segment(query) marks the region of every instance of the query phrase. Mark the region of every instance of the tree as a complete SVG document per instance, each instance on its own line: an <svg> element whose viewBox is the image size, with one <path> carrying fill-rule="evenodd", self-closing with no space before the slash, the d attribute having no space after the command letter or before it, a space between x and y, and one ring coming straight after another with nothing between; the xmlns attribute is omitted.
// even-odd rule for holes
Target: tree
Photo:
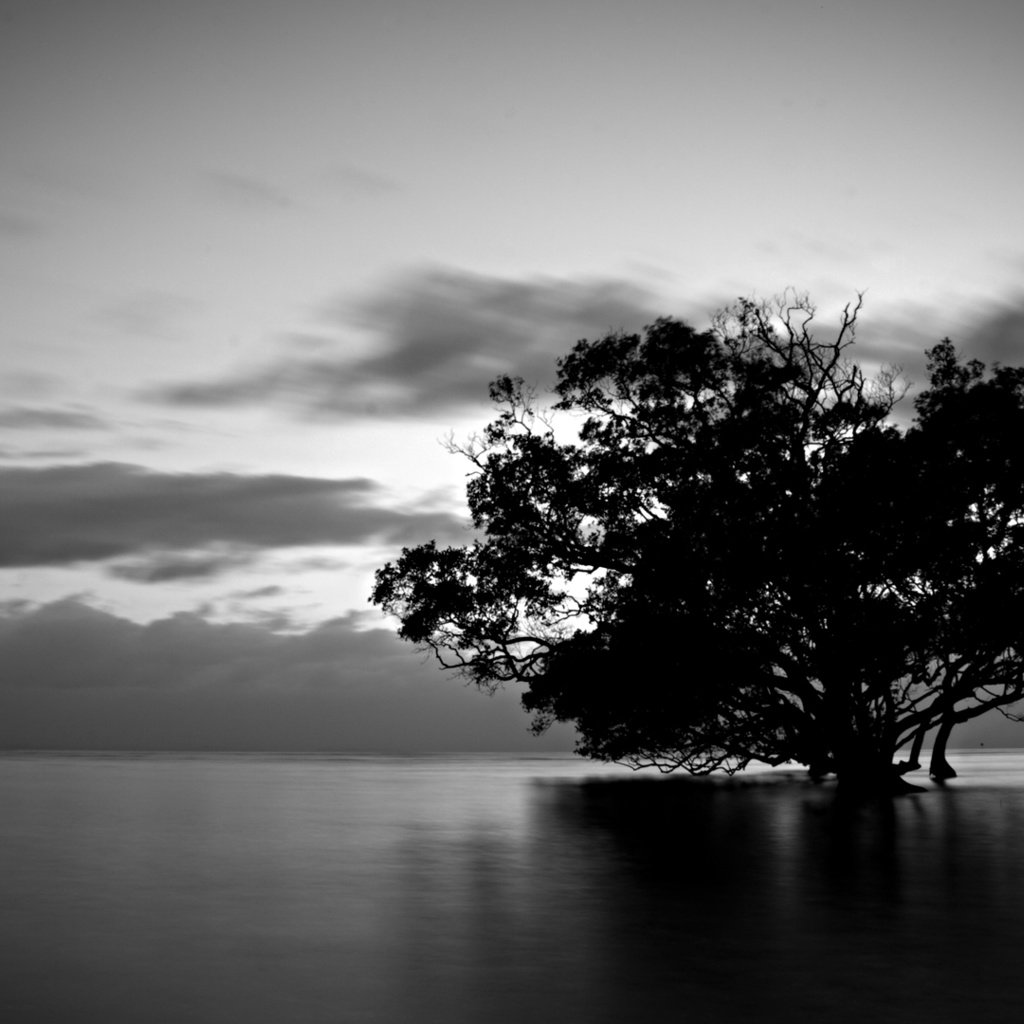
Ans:
<svg viewBox="0 0 1024 1024"><path fill-rule="evenodd" d="M945 747L954 726L997 707L1010 718L1018 718L1011 708L1024 694L1024 643L1024 455L1018 442L1024 433L1024 369L995 366L989 374L978 359L962 364L948 338L927 353L931 388L916 399L917 421L906 436L907 451L917 470L920 490L928 505L915 509L923 548L933 552L921 599L922 611L934 617L928 646L921 649L918 658L932 666L931 690L941 714L930 766L932 776L941 780L955 775L945 758ZM933 716L922 715L909 760L913 766Z"/></svg>
<svg viewBox="0 0 1024 1024"><path fill-rule="evenodd" d="M870 379L849 356L862 300L845 307L834 339L820 341L811 330L816 310L806 297L788 293L772 303L739 300L702 333L675 319L659 319L640 334L615 333L578 344L559 363L553 410L544 416L520 379L501 376L490 388L499 413L481 436L451 447L472 464L467 500L478 539L464 547L440 549L431 541L378 570L372 600L400 620L400 634L487 690L513 681L526 684L522 700L538 732L555 720L575 723L582 755L668 769L737 771L751 761L805 763L816 777L835 771L844 790L892 790L916 763L925 735L940 729L935 774L947 776L944 743L955 724L995 707L1008 708L1024 694L1024 458L1014 440L1024 435L1024 371L961 363L948 340L929 351L930 388L917 399L914 425L902 431L889 418L905 390L893 369ZM894 767L895 752L909 742L911 757Z"/></svg>

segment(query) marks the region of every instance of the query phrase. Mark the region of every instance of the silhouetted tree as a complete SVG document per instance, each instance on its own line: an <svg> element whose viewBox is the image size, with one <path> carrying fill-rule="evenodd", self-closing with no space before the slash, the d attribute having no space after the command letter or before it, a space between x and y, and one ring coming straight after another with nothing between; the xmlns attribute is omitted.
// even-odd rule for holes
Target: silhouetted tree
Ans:
<svg viewBox="0 0 1024 1024"><path fill-rule="evenodd" d="M1022 696L1024 511L1024 371L961 364L948 340L929 352L931 387L917 399L917 420L906 432L887 422L902 392L895 370L869 379L848 356L862 302L846 306L835 338L821 342L810 330L815 310L806 297L788 293L771 304L741 300L701 333L674 319L659 319L640 335L616 333L578 344L558 363L557 402L545 417L519 379L501 376L490 389L500 413L479 438L453 448L473 464L467 499L479 540L459 549L423 544L378 571L372 600L400 619L400 634L486 689L513 681L526 684L523 700L539 732L555 720L575 723L581 755L669 769L736 771L751 761L803 763L816 775L836 772L844 789L891 790L915 763L925 734L939 728L934 774L949 776L943 745L954 724ZM895 751L914 742L909 761L893 766Z"/></svg>
<svg viewBox="0 0 1024 1024"><path fill-rule="evenodd" d="M961 362L948 338L927 353L931 387L916 399L917 420L905 437L907 456L914 464L914 524L920 534L917 544L930 561L919 579L921 613L932 620L917 658L932 667L930 702L923 702L909 762L914 765L925 735L939 710L939 727L933 742L930 772L939 781L956 775L944 756L953 727L997 707L1009 718L1018 718L1011 706L1024 696L1024 447L1024 369L996 366L989 373L979 360Z"/></svg>

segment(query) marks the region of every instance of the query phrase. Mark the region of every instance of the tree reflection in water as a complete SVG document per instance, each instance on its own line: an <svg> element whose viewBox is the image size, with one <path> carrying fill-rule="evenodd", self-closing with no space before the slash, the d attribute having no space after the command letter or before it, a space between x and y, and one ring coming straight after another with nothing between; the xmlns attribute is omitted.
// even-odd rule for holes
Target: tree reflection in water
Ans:
<svg viewBox="0 0 1024 1024"><path fill-rule="evenodd" d="M558 837L545 854L549 874L565 874L564 904L550 907L550 918L579 925L591 959L589 996L600 1020L654 1014L697 1020L846 1020L1016 1021L1023 989L1018 954L1024 940L1024 898L1018 876L1024 845L1024 793L1006 789L946 790L839 811L820 790L777 778L759 785L641 779L549 788L538 802L535 836ZM563 932L559 941L572 944L575 936Z"/></svg>

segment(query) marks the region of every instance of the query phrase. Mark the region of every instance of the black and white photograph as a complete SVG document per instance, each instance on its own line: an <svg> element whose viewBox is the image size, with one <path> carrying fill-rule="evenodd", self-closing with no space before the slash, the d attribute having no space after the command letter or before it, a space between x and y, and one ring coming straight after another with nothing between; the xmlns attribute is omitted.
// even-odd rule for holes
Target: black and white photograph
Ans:
<svg viewBox="0 0 1024 1024"><path fill-rule="evenodd" d="M11 1024L914 1024L1018 1024L1024 998L1024 3L998 0L0 0L0 1019Z"/></svg>

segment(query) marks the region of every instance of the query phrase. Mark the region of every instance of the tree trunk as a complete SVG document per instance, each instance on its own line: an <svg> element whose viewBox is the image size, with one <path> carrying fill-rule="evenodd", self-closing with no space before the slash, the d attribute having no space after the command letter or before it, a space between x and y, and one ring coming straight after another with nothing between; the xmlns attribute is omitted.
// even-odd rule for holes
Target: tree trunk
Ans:
<svg viewBox="0 0 1024 1024"><path fill-rule="evenodd" d="M956 723L955 718L951 713L946 713L941 722L935 739L930 763L929 774L936 781L941 783L951 778L955 778L957 773L949 764L945 756L946 747L950 735Z"/></svg>
<svg viewBox="0 0 1024 1024"><path fill-rule="evenodd" d="M920 753L927 730L923 725L916 732L914 738L907 760L899 762L897 766L898 773L902 776L921 767L919 759Z"/></svg>
<svg viewBox="0 0 1024 1024"><path fill-rule="evenodd" d="M922 788L905 781L898 765L894 764L892 751L884 755L873 749L852 749L836 760L837 792L841 797L858 801L876 798L885 798L912 792L921 792Z"/></svg>

